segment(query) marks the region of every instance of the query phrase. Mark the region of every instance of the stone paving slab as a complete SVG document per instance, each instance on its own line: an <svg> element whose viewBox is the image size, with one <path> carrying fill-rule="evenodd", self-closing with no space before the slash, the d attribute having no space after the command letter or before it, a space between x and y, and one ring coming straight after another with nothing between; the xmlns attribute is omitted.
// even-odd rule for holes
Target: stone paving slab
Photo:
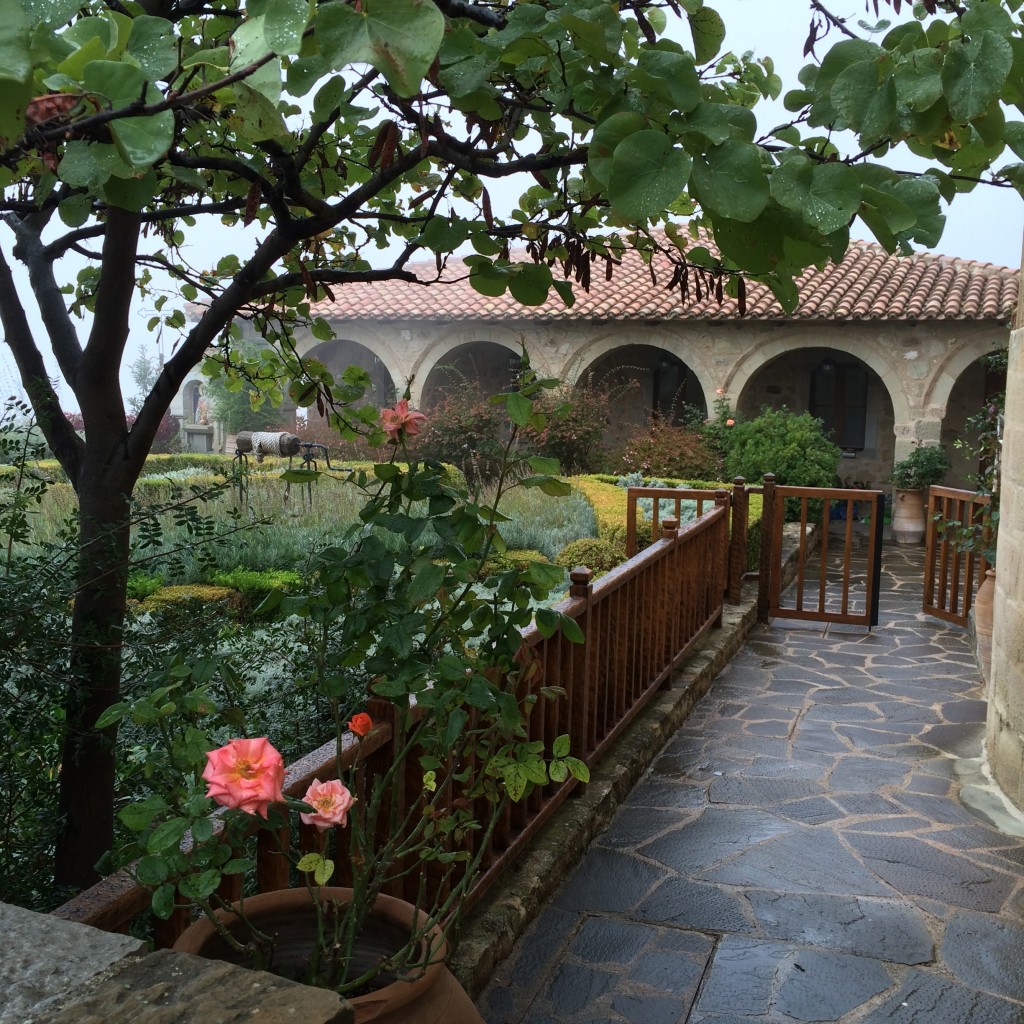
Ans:
<svg viewBox="0 0 1024 1024"><path fill-rule="evenodd" d="M624 1024L791 1024L795 1021L856 1024L1024 1024L1024 838L993 826L980 812L961 804L958 764L981 754L985 702L965 631L920 613L921 548L885 547L880 627L870 633L788 628L785 622L758 628L656 759L652 768L506 962L499 966L479 1003L487 1024Z"/></svg>
<svg viewBox="0 0 1024 1024"><path fill-rule="evenodd" d="M67 995L125 959L145 952L145 944L140 940L37 914L22 908L0 903L0 933L5 937L0 953L0 1024L18 1023L60 1002ZM53 949L53 956L40 956L40 950Z"/></svg>

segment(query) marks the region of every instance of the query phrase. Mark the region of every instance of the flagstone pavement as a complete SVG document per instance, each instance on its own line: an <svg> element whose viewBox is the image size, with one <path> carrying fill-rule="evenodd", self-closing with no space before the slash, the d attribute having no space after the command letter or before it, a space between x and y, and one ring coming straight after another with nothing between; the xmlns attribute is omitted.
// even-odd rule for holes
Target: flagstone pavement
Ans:
<svg viewBox="0 0 1024 1024"><path fill-rule="evenodd" d="M488 1024L791 1024L795 1021L855 1024L1024 1024L1024 820L1002 810L980 767L986 705L966 632L920 612L923 549L885 546L880 625L870 632L840 632L835 626L798 629L782 621L755 630L549 904L497 971L477 1003Z"/></svg>

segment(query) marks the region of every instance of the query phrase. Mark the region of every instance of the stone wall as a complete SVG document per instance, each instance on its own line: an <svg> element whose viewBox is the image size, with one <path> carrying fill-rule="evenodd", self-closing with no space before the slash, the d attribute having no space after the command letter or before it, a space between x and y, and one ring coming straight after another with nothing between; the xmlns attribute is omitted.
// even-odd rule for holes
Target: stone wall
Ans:
<svg viewBox="0 0 1024 1024"><path fill-rule="evenodd" d="M1002 789L1017 806L1024 810L1024 317L1018 308L1017 323L1011 335L1001 470L1000 517L995 601L994 605L992 662L987 725L987 750L992 773Z"/></svg>

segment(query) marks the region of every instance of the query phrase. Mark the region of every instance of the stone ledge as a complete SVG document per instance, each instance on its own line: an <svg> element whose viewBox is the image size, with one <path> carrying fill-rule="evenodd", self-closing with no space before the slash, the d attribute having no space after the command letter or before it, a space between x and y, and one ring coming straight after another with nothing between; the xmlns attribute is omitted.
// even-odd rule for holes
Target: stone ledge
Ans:
<svg viewBox="0 0 1024 1024"><path fill-rule="evenodd" d="M32 1024L249 1024L354 1024L353 1007L336 993L292 982L261 971L254 971L166 949L141 958L132 958L114 974L101 977L83 993L73 994L64 1007L29 1018Z"/></svg>
<svg viewBox="0 0 1024 1024"><path fill-rule="evenodd" d="M0 932L5 939L0 957L0 1024L18 1024L56 1005L94 979L145 952L146 946L140 940L43 915L15 906L0 903Z"/></svg>

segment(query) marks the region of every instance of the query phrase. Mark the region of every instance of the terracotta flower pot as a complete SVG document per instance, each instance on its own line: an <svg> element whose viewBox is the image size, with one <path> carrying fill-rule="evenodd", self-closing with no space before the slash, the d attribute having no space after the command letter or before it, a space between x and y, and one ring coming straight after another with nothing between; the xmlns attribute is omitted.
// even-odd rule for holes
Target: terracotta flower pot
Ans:
<svg viewBox="0 0 1024 1024"><path fill-rule="evenodd" d="M469 998L442 961L448 949L439 929L433 929L426 940L434 951L433 961L415 981L394 981L366 994L350 997L357 1024L371 1021L380 1024L485 1024ZM262 931L276 936L275 965L283 976L296 978L307 960L315 932L315 913L306 889L288 889L259 894L244 899L245 914ZM354 951L357 963L367 968L393 952L404 944L412 927L415 911L409 903L381 894ZM249 966L243 955L229 948L211 921L203 918L185 930L173 947L177 951ZM325 886L321 891L323 898L345 903L352 895L349 889ZM225 911L218 914L235 931L239 920Z"/></svg>

